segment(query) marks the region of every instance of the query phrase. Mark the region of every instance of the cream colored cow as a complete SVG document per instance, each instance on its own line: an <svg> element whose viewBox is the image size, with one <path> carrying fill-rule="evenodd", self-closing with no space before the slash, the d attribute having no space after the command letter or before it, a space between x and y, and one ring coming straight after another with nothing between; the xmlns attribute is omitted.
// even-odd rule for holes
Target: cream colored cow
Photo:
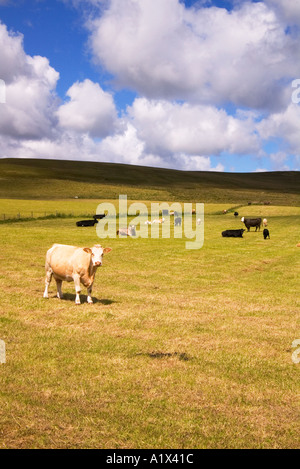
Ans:
<svg viewBox="0 0 300 469"><path fill-rule="evenodd" d="M102 266L103 259L103 255L110 252L112 248L104 248L100 245L96 245L91 248L84 248L66 245L55 244L47 251L45 267L46 273L44 298L48 298L48 290L52 277L55 278L57 286L57 297L61 299L63 297L61 288L63 280L69 282L74 281L76 293L75 303L80 305L80 296L81 288L80 284L83 284L87 289L88 296L87 303L93 303L91 295L96 272L98 267Z"/></svg>

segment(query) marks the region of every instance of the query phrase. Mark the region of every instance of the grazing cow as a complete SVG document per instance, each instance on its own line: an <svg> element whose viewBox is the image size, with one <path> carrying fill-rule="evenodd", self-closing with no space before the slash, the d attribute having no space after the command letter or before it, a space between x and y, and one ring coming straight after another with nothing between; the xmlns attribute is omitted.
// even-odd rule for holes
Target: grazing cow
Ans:
<svg viewBox="0 0 300 469"><path fill-rule="evenodd" d="M234 216L236 217L240 214L238 212L234 212Z"/></svg>
<svg viewBox="0 0 300 469"><path fill-rule="evenodd" d="M104 248L100 245L96 245L91 248L83 248L67 245L55 244L47 251L45 268L46 272L44 298L48 298L48 289L53 275L57 285L57 297L61 299L63 297L61 288L63 280L69 282L74 281L75 285L76 295L75 303L80 304L81 282L87 289L88 296L87 303L93 303L91 295L96 272L98 267L102 266L103 259L103 255L110 252L112 248Z"/></svg>
<svg viewBox="0 0 300 469"><path fill-rule="evenodd" d="M227 210L225 208L223 211L223 214L226 214L227 212Z"/></svg>
<svg viewBox="0 0 300 469"><path fill-rule="evenodd" d="M76 222L76 225L79 227L84 227L93 226L99 222L96 220L84 220Z"/></svg>
<svg viewBox="0 0 300 469"><path fill-rule="evenodd" d="M131 225L130 224L129 228L122 228L117 231L117 235L122 236L120 237L131 236L136 236L136 233L135 226Z"/></svg>
<svg viewBox="0 0 300 469"><path fill-rule="evenodd" d="M268 222L266 218L264 218L263 221L263 225L265 228L268 224Z"/></svg>
<svg viewBox="0 0 300 469"><path fill-rule="evenodd" d="M105 218L107 216L104 214L95 214L97 215L93 215L93 218L96 220Z"/></svg>
<svg viewBox="0 0 300 469"><path fill-rule="evenodd" d="M260 228L262 223L262 219L260 218L248 218L242 217L241 220L245 225L248 231L250 231L250 227L254 227L256 228L255 230L256 232L258 227L260 231Z"/></svg>
<svg viewBox="0 0 300 469"><path fill-rule="evenodd" d="M238 229L236 230L226 230L222 232L222 236L225 237L243 237L243 232L244 234L245 229Z"/></svg>
<svg viewBox="0 0 300 469"><path fill-rule="evenodd" d="M270 237L269 230L265 228L263 231L263 234L265 241L268 237L270 240Z"/></svg>
<svg viewBox="0 0 300 469"><path fill-rule="evenodd" d="M174 223L175 221L174 225L177 226L181 226L182 222L182 218L181 217L177 217L176 219L175 217Z"/></svg>

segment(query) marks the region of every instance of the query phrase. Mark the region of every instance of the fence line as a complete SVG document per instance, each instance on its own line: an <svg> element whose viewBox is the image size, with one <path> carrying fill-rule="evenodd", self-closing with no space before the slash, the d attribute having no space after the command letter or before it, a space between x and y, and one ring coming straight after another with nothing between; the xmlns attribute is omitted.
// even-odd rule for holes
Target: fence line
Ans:
<svg viewBox="0 0 300 469"><path fill-rule="evenodd" d="M25 220L31 219L54 218L62 218L93 217L93 214L87 213L79 213L79 214L72 212L66 213L57 211L53 212L45 211L21 211L23 212L18 212L14 214L4 213L0 214L0 222L6 221Z"/></svg>

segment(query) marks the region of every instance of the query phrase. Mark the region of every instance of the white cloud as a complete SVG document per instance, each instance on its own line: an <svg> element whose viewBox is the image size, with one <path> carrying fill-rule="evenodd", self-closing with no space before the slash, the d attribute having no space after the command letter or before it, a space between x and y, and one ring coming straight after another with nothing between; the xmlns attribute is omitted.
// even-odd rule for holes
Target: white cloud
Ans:
<svg viewBox="0 0 300 469"><path fill-rule="evenodd" d="M133 0L111 0L108 7L100 17L89 23L91 34L91 45L96 59L112 73L120 86L136 89L140 94L153 98L195 100L202 103L213 103L218 104L232 102L238 106L274 109L283 107L287 98L281 87L281 82L295 76L298 69L298 58L300 51L299 41L285 34L285 29L272 10L263 3L246 3L231 12L220 8L186 8L177 0L144 0L140 2Z"/></svg>
<svg viewBox="0 0 300 469"><path fill-rule="evenodd" d="M263 120L257 126L257 127L262 139L267 140L273 138L281 139L284 144L289 147L289 152L296 154L300 154L300 106L292 103L287 108L287 109L280 113L276 113L272 114Z"/></svg>
<svg viewBox="0 0 300 469"><path fill-rule="evenodd" d="M158 100L148 100L144 97L135 100L131 108L128 108L128 113L140 139L145 142L147 152L164 155L169 154L204 155L219 154L225 151L233 153L246 154L259 151L259 141L252 119L240 120L226 114L225 110L218 110L210 106L192 105L185 103L181 104Z"/></svg>
<svg viewBox="0 0 300 469"><path fill-rule="evenodd" d="M37 56L33 57L26 55L23 49L23 39L21 35L14 35L8 32L5 25L0 24L0 41L1 45L0 54L0 77L5 81L6 97L6 104L1 104L0 123L0 134L26 138L41 138L42 136L49 135L54 124L53 110L56 105L55 89L59 74L50 66L47 58Z"/></svg>
<svg viewBox="0 0 300 469"><path fill-rule="evenodd" d="M117 121L117 113L112 95L103 91L98 84L87 79L83 82L73 84L66 94L70 97L70 101L64 104L58 109L57 113L61 127L81 133L89 132L91 136L98 137L104 137L112 133Z"/></svg>
<svg viewBox="0 0 300 469"><path fill-rule="evenodd" d="M300 26L300 4L298 0L265 0L265 3L271 7L274 8L278 16L286 23L292 25L296 25Z"/></svg>
<svg viewBox="0 0 300 469"><path fill-rule="evenodd" d="M272 165L272 169L276 171L286 171L290 170L290 167L286 164L285 164L288 157L286 153L284 152L278 152L270 155L270 160Z"/></svg>

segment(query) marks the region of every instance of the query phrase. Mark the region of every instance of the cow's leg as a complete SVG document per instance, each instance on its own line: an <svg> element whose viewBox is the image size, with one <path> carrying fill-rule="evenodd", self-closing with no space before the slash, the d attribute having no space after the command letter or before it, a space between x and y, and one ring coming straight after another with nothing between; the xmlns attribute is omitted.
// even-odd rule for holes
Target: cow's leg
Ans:
<svg viewBox="0 0 300 469"><path fill-rule="evenodd" d="M77 275L75 276L74 277L74 281L76 294L75 303L76 304L78 305L81 304L80 298L81 288L80 281L80 277L81 276Z"/></svg>
<svg viewBox="0 0 300 469"><path fill-rule="evenodd" d="M88 296L87 297L87 301L89 304L93 304L93 301L91 296L92 294L93 283L91 286L87 288L87 292Z"/></svg>
<svg viewBox="0 0 300 469"><path fill-rule="evenodd" d="M56 279L57 289L57 296L60 300L61 299L63 298L62 289L62 280Z"/></svg>
<svg viewBox="0 0 300 469"><path fill-rule="evenodd" d="M46 268L45 288L43 297L48 299L48 289L51 282L52 277L53 273L52 269L50 267Z"/></svg>

